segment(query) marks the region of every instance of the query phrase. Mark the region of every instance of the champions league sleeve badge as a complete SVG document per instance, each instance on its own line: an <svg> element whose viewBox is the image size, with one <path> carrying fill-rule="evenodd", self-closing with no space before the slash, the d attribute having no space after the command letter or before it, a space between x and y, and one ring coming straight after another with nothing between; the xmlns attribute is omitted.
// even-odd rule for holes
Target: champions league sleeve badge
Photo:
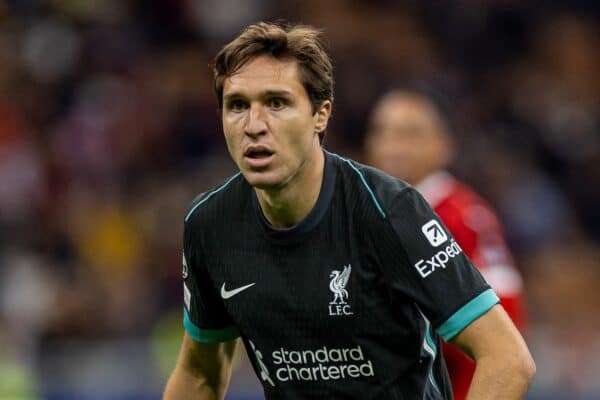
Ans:
<svg viewBox="0 0 600 400"><path fill-rule="evenodd" d="M184 252L182 255L182 265L183 263L182 273L183 279L187 279L189 272L187 263L186 258Z"/></svg>

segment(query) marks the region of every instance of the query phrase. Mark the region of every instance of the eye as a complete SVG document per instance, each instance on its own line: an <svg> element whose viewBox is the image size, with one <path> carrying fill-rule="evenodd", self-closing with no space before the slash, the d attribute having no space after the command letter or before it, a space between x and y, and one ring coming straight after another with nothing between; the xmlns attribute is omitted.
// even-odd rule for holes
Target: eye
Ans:
<svg viewBox="0 0 600 400"><path fill-rule="evenodd" d="M234 112L240 112L244 111L247 107L247 103L244 101L240 99L234 99L229 102L227 106L229 110L233 111Z"/></svg>
<svg viewBox="0 0 600 400"><path fill-rule="evenodd" d="M270 99L269 100L268 104L271 109L276 110L280 110L286 106L286 100L280 97L274 97Z"/></svg>

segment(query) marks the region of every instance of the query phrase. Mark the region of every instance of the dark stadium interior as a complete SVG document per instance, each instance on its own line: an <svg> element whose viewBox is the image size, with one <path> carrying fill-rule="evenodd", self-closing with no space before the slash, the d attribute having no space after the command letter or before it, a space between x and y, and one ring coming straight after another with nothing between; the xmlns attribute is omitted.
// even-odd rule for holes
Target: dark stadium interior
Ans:
<svg viewBox="0 0 600 400"><path fill-rule="evenodd" d="M158 399L177 354L182 334L181 242L184 212L195 195L223 181L235 170L225 147L211 79L211 56L249 22L281 19L315 25L326 32L335 66L336 88L333 117L326 138L327 149L363 161L361 146L369 112L377 98L391 88L417 87L435 97L447 113L460 152L451 170L481 193L498 211L524 279L531 318L526 337L539 368L528 399L591 399L600 396L600 221L600 8L595 1L521 1L507 0L423 2L382 0L368 1L182 0L178 1L104 0L0 0L0 398L34 399ZM261 399L257 381L246 361L241 359L227 399Z"/></svg>

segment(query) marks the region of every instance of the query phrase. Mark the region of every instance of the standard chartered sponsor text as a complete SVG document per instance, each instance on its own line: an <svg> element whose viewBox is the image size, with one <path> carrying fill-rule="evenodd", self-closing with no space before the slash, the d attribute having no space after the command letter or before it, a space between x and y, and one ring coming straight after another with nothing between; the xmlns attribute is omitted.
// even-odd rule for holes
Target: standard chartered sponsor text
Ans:
<svg viewBox="0 0 600 400"><path fill-rule="evenodd" d="M374 369L371 361L365 359L362 349L359 345L351 348L329 348L325 346L315 350L287 350L283 348L273 351L272 355L273 363L279 367L276 371L275 375L279 381L302 381L335 380L374 376Z"/></svg>

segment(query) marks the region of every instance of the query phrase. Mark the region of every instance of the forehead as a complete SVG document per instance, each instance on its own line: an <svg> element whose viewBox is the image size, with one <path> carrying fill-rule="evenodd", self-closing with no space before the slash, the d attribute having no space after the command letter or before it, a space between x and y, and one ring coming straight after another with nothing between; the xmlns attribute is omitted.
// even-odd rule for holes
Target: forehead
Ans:
<svg viewBox="0 0 600 400"><path fill-rule="evenodd" d="M383 99L376 107L371 120L377 124L387 124L397 126L404 126L406 125L433 128L437 127L439 123L439 118L437 113L429 103L416 97L398 96L391 95Z"/></svg>
<svg viewBox="0 0 600 400"><path fill-rule="evenodd" d="M298 64L296 60L290 59L279 59L265 55L254 58L247 63L234 74L224 80L223 91L223 96L234 94L238 94L248 96L256 95L268 91L275 91L280 90L287 91L298 94L304 92L304 88L299 79Z"/></svg>

